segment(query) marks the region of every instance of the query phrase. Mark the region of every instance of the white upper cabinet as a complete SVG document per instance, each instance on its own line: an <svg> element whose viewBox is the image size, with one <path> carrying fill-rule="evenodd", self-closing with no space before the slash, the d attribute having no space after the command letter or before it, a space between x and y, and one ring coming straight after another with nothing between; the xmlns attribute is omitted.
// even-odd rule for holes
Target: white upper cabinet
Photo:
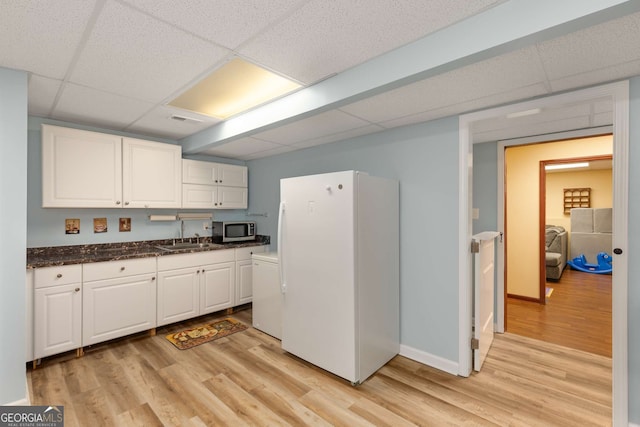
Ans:
<svg viewBox="0 0 640 427"><path fill-rule="evenodd" d="M180 146L153 142L130 138L124 138L122 143L123 149L122 161L123 173L123 198L125 207L142 208L180 208L182 203L182 190L181 173L182 163Z"/></svg>
<svg viewBox="0 0 640 427"><path fill-rule="evenodd" d="M43 125L42 130L42 165L43 207L119 207L122 203L122 188L121 137L93 132Z"/></svg>
<svg viewBox="0 0 640 427"><path fill-rule="evenodd" d="M248 204L248 174L247 167L209 162L184 159L182 164L183 178L183 195L182 208L211 209L246 209Z"/></svg>
<svg viewBox="0 0 640 427"><path fill-rule="evenodd" d="M185 184L220 185L234 187L248 187L248 172L247 167L243 166L233 165L202 161L183 159L183 177L182 182Z"/></svg>
<svg viewBox="0 0 640 427"><path fill-rule="evenodd" d="M87 131L47 125L42 125L43 207L140 208L180 208L182 201L182 171L181 146L154 142Z"/></svg>
<svg viewBox="0 0 640 427"><path fill-rule="evenodd" d="M243 166L224 164L218 164L217 181L218 185L222 185L228 187L248 187L248 172L247 167Z"/></svg>
<svg viewBox="0 0 640 427"><path fill-rule="evenodd" d="M182 183L185 184L216 185L217 185L218 163L183 159L182 162L182 172L183 170Z"/></svg>

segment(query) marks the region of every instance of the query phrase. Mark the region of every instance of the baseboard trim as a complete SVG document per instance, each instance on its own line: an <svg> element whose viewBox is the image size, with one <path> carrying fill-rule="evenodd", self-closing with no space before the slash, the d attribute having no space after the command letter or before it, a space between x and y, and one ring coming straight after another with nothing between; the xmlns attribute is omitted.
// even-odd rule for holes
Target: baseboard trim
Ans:
<svg viewBox="0 0 640 427"><path fill-rule="evenodd" d="M631 423L630 421L629 426L630 427L640 427L640 425L639 424Z"/></svg>
<svg viewBox="0 0 640 427"><path fill-rule="evenodd" d="M528 296L524 296L513 294L508 293L507 296L509 298L517 299L526 301L539 303L541 301L537 298L529 297Z"/></svg>
<svg viewBox="0 0 640 427"><path fill-rule="evenodd" d="M457 376L459 368L458 363L411 347L405 345L401 345L399 354L412 360Z"/></svg>

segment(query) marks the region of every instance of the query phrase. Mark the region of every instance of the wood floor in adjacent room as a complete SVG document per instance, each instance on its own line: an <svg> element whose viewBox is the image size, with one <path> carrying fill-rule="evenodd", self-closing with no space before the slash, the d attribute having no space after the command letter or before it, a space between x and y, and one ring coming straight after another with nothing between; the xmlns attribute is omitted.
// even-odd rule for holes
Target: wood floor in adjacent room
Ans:
<svg viewBox="0 0 640 427"><path fill-rule="evenodd" d="M545 305L508 297L506 331L512 333L609 357L612 357L612 276L587 273L566 268L558 282L547 282L547 286L554 289Z"/></svg>
<svg viewBox="0 0 640 427"><path fill-rule="evenodd" d="M70 354L45 359L37 370L29 369L28 376L32 405L64 405L66 426L242 426L308 425L317 426L489 425L532 426L605 426L611 424L611 359L511 334L498 335L481 372L466 378L457 377L398 356L361 385L356 387L281 350L279 341L252 328L188 350L178 350L164 338L166 334L210 321L219 316L209 316L193 321L158 329L157 336L139 335L87 349L85 356L77 358ZM251 325L251 310L244 310L230 316Z"/></svg>

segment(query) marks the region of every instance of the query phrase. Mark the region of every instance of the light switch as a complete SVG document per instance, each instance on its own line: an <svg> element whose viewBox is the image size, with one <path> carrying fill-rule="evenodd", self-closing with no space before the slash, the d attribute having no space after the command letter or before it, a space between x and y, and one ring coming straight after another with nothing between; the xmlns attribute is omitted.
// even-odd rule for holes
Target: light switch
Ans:
<svg viewBox="0 0 640 427"><path fill-rule="evenodd" d="M479 219L479 208L473 208L472 211L472 219L475 220Z"/></svg>

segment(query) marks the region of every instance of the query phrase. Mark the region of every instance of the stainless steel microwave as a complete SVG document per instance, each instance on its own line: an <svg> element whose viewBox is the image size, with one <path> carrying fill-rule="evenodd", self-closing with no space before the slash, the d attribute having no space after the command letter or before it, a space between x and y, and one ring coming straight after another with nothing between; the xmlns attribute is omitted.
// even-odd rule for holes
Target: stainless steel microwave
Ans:
<svg viewBox="0 0 640 427"><path fill-rule="evenodd" d="M218 222L214 221L212 231L212 240L216 243L223 243L255 240L256 234L256 229L255 222L243 221L230 221Z"/></svg>

